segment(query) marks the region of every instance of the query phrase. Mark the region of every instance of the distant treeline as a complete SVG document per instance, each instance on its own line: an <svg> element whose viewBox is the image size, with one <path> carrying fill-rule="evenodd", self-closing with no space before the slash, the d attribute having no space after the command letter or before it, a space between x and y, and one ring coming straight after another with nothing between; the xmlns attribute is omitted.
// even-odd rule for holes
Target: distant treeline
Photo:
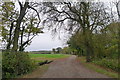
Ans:
<svg viewBox="0 0 120 80"><path fill-rule="evenodd" d="M32 51L29 53L38 54L51 54L51 51Z"/></svg>

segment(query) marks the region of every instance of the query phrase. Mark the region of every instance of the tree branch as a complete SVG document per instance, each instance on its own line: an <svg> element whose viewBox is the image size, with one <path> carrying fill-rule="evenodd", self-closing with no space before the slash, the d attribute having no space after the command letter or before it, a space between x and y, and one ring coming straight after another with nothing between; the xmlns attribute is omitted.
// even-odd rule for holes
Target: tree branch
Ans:
<svg viewBox="0 0 120 80"><path fill-rule="evenodd" d="M38 11L34 8L28 5L28 8L30 8L34 10L34 12L35 10L39 19L39 21L41 21Z"/></svg>
<svg viewBox="0 0 120 80"><path fill-rule="evenodd" d="M18 2L20 6L20 11L21 11L23 7L20 1L18 0Z"/></svg>

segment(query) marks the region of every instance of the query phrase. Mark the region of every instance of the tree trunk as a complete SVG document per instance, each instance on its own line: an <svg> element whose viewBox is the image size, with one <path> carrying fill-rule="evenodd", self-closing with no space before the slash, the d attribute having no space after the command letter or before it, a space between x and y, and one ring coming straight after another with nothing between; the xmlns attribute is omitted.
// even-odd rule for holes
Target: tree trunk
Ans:
<svg viewBox="0 0 120 80"><path fill-rule="evenodd" d="M17 23L14 34L13 42L13 46L12 50L15 51L17 51L18 47L18 41L19 37L20 27L21 22L17 21ZM19 19L18 18L18 20L19 20Z"/></svg>
<svg viewBox="0 0 120 80"><path fill-rule="evenodd" d="M92 32L88 29L84 29L84 33L83 31L84 37L84 42L85 40L84 44L86 49L86 62L91 62L92 60L91 61L92 57L91 56L93 55L93 51L92 42Z"/></svg>
<svg viewBox="0 0 120 80"><path fill-rule="evenodd" d="M17 51L18 49L18 43L19 37L20 27L22 20L25 15L26 10L28 7L29 2L25 2L25 3L24 7L21 8L19 18L18 16L16 27L14 32L13 45L12 51Z"/></svg>
<svg viewBox="0 0 120 80"><path fill-rule="evenodd" d="M24 46L29 43L29 40L27 41L22 44L21 45L19 51L24 51Z"/></svg>
<svg viewBox="0 0 120 80"><path fill-rule="evenodd" d="M86 42L86 62L91 62L92 61L91 58L92 60L91 56L93 53L93 52L91 48L91 44L88 42Z"/></svg>
<svg viewBox="0 0 120 80"><path fill-rule="evenodd" d="M7 46L7 50L9 50L12 43L12 39L11 41L12 36L13 24L15 22L12 22L10 28L9 38Z"/></svg>

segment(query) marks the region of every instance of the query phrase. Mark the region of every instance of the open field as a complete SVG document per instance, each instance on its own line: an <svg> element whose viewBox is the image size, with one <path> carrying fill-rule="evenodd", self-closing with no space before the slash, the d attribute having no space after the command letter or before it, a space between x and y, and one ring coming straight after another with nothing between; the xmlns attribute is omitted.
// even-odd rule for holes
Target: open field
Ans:
<svg viewBox="0 0 120 80"><path fill-rule="evenodd" d="M40 62L44 62L46 60L54 60L58 59L65 58L69 57L71 55L63 54L29 54L30 58L35 61L36 65L37 64Z"/></svg>
<svg viewBox="0 0 120 80"><path fill-rule="evenodd" d="M63 58L69 57L71 55L61 54L29 54L29 55L32 59L39 60L51 60Z"/></svg>

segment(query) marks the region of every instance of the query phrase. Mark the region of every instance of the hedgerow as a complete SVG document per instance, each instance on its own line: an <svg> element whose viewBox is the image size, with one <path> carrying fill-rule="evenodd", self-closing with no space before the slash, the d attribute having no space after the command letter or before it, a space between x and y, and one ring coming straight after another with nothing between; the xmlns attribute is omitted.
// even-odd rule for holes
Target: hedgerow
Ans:
<svg viewBox="0 0 120 80"><path fill-rule="evenodd" d="M100 60L96 60L92 61L94 63L101 66L111 69L117 72L118 72L118 68L120 68L118 65L118 60L116 59L110 59L104 58Z"/></svg>
<svg viewBox="0 0 120 80"><path fill-rule="evenodd" d="M3 55L2 60L2 77L5 78L13 78L27 73L31 71L35 68L35 64L34 61L32 61L29 57L28 53L26 52L3 52L2 55L3 53L2 57Z"/></svg>

